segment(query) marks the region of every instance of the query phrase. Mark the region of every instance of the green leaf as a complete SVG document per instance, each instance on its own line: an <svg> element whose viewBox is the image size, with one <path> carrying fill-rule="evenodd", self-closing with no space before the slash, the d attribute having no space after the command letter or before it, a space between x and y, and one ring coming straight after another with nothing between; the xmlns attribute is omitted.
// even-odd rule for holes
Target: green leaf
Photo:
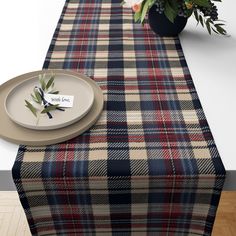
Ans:
<svg viewBox="0 0 236 236"><path fill-rule="evenodd" d="M52 105L45 108L44 109L41 113L43 114L51 111L56 109L59 105L60 104L55 104L57 105Z"/></svg>
<svg viewBox="0 0 236 236"><path fill-rule="evenodd" d="M194 10L194 15L197 21L198 23L199 21L199 16L197 10Z"/></svg>
<svg viewBox="0 0 236 236"><path fill-rule="evenodd" d="M38 91L36 90L34 90L34 93L38 103L41 104L42 104L42 99Z"/></svg>
<svg viewBox="0 0 236 236"><path fill-rule="evenodd" d="M34 102L38 102L36 97L32 94L30 94Z"/></svg>
<svg viewBox="0 0 236 236"><path fill-rule="evenodd" d="M219 34L219 32L213 28L211 29L217 34Z"/></svg>
<svg viewBox="0 0 236 236"><path fill-rule="evenodd" d="M52 91L50 92L48 93L50 94L59 94L59 91Z"/></svg>
<svg viewBox="0 0 236 236"><path fill-rule="evenodd" d="M192 15L193 11L192 9L188 9L187 12L187 18L188 18Z"/></svg>
<svg viewBox="0 0 236 236"><path fill-rule="evenodd" d="M153 6L156 1L157 0L150 0L149 3L149 8Z"/></svg>
<svg viewBox="0 0 236 236"><path fill-rule="evenodd" d="M210 19L209 17L206 21L206 23L205 23L209 34L211 35L211 28L210 23Z"/></svg>
<svg viewBox="0 0 236 236"><path fill-rule="evenodd" d="M125 1L122 1L120 5L121 6L123 6L125 3Z"/></svg>
<svg viewBox="0 0 236 236"><path fill-rule="evenodd" d="M151 3L147 0L147 2L146 0L142 8L141 19L140 18L141 22L141 24L144 20L146 15L149 8L149 3Z"/></svg>
<svg viewBox="0 0 236 236"><path fill-rule="evenodd" d="M179 2L175 0L168 0L171 7L174 11L178 11Z"/></svg>
<svg viewBox="0 0 236 236"><path fill-rule="evenodd" d="M43 78L41 79L40 80L40 84L43 91L45 90L46 86L46 84Z"/></svg>
<svg viewBox="0 0 236 236"><path fill-rule="evenodd" d="M225 35L227 34L225 29L220 26L221 25L217 24L215 25L216 29L220 34Z"/></svg>
<svg viewBox="0 0 236 236"><path fill-rule="evenodd" d="M209 7L210 7L210 2L209 4L208 0L193 0L193 3L197 4L198 6Z"/></svg>
<svg viewBox="0 0 236 236"><path fill-rule="evenodd" d="M222 26L224 26L226 25L222 23L218 23L214 25Z"/></svg>
<svg viewBox="0 0 236 236"><path fill-rule="evenodd" d="M134 15L134 21L136 22L140 21L141 17L141 10L140 12L136 12Z"/></svg>
<svg viewBox="0 0 236 236"><path fill-rule="evenodd" d="M46 89L49 89L53 83L54 81L55 76L53 74L49 80L46 85Z"/></svg>
<svg viewBox="0 0 236 236"><path fill-rule="evenodd" d="M199 16L199 20L202 26L203 27L204 27L203 18L200 14Z"/></svg>
<svg viewBox="0 0 236 236"><path fill-rule="evenodd" d="M169 20L173 23L174 23L174 21L177 15L177 13L170 5L168 1L166 1L164 13Z"/></svg>
<svg viewBox="0 0 236 236"><path fill-rule="evenodd" d="M25 101L26 105L25 106L33 113L36 118L37 116L37 109L30 103L26 100Z"/></svg>

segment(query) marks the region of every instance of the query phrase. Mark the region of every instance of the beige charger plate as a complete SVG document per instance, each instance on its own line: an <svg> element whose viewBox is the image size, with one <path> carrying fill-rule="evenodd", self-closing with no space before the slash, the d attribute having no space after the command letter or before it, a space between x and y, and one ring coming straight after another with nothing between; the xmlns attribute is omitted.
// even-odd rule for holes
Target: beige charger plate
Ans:
<svg viewBox="0 0 236 236"><path fill-rule="evenodd" d="M103 104L104 102L102 90L100 88L94 81L84 75L74 71L66 70L42 70L28 73L14 78L6 82L0 86L0 137L14 143L34 146L39 146L53 144L62 142L68 140L77 136L81 134L95 124L101 113L103 109ZM45 73L51 75L51 73L58 75L64 75L73 76L86 81L93 89L94 93L94 101L92 106L88 113L84 117L78 121L68 126L59 129L49 130L34 130L22 127L23 126L18 125L11 120L6 113L4 105L6 97L13 88L24 81L28 80L29 78L37 76Z"/></svg>
<svg viewBox="0 0 236 236"><path fill-rule="evenodd" d="M41 114L38 119L33 115L31 111L25 107L25 100L32 101L31 95L35 86L39 86L39 80L38 75L36 76L30 77L17 85L10 91L6 98L5 103L5 109L7 114L11 120L24 127L37 130L51 130L65 127L74 123L81 119L88 113L92 106L94 101L94 91L90 84L86 80L82 79L78 76L74 76L63 73L57 73L54 78L55 84L55 90L60 91L60 94L74 96L74 105L70 108L65 108L63 112L56 110L50 112L53 117L52 120L48 118L47 114ZM50 78L48 75L48 79Z"/></svg>

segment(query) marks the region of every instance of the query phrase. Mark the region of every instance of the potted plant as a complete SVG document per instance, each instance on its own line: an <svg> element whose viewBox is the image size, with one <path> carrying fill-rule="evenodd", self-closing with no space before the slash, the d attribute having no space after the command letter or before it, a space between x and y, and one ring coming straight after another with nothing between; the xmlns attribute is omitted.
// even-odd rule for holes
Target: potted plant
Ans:
<svg viewBox="0 0 236 236"><path fill-rule="evenodd" d="M224 28L224 22L218 19L218 10L214 2L221 2L221 0L124 0L123 2L124 6L131 7L134 12L134 20L137 22L143 23L148 14L148 21L151 28L154 32L161 36L175 36L179 34L184 28L187 22L187 20L190 16L194 15L198 23L200 23L203 27L205 26L210 35L213 31L218 34L224 35L228 34Z"/></svg>

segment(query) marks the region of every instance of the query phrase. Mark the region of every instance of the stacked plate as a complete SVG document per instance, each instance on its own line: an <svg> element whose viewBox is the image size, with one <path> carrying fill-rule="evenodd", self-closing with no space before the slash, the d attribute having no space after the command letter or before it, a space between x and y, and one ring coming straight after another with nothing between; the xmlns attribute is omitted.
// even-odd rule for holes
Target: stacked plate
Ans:
<svg viewBox="0 0 236 236"><path fill-rule="evenodd" d="M58 143L75 137L87 130L98 120L103 108L103 94L101 89L94 81L82 74L73 71L65 70L42 70L25 74L8 81L0 86L0 114L1 118L0 122L0 136L14 143L36 146ZM32 114L30 110L25 107L25 100L32 101L31 94L35 86L39 86L39 81L38 77L43 74L47 77L54 73L56 90L60 91L60 94L74 96L73 106L62 111L55 110L50 112L54 118L50 119L46 114L42 115L41 114L39 120Z"/></svg>

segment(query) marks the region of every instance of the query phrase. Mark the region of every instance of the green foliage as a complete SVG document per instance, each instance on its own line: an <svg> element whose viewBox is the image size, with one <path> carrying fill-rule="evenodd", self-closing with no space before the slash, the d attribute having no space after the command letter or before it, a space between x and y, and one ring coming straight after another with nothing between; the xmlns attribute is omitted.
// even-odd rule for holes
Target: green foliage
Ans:
<svg viewBox="0 0 236 236"><path fill-rule="evenodd" d="M35 100L38 104L42 104L42 99L38 91L34 89L34 97L37 99Z"/></svg>
<svg viewBox="0 0 236 236"><path fill-rule="evenodd" d="M45 75L45 74L39 76L39 81L42 89L44 92L46 88Z"/></svg>
<svg viewBox="0 0 236 236"><path fill-rule="evenodd" d="M146 1L145 1L142 7L142 9L141 13L142 11L141 16L141 22L143 22L147 13L149 9L149 5L150 1L148 0Z"/></svg>
<svg viewBox="0 0 236 236"><path fill-rule="evenodd" d="M172 5L168 2L170 1L166 1L164 13L169 20L173 23L174 23L174 21L177 15L177 11L172 7L173 3Z"/></svg>
<svg viewBox="0 0 236 236"><path fill-rule="evenodd" d="M52 105L48 106L41 111L42 114L47 113L54 110L59 107L59 104L55 104L57 105Z"/></svg>
<svg viewBox="0 0 236 236"><path fill-rule="evenodd" d="M125 1L122 1L121 4L122 7L125 3Z"/></svg>
<svg viewBox="0 0 236 236"><path fill-rule="evenodd" d="M33 101L38 104L42 106L42 110L41 111L32 105L29 101L25 100L26 105L25 106L32 112L34 116L38 117L38 114L43 114L54 110L60 106L58 105L50 105L45 108L44 107L42 103L42 98L40 94L37 89L34 89L32 94L30 94ZM59 92L60 91L55 91L53 90L54 86L54 81L55 77L53 74L47 79L45 74L41 75L39 75L39 83L42 90L46 93L54 94L58 94Z"/></svg>
<svg viewBox="0 0 236 236"><path fill-rule="evenodd" d="M52 75L48 82L46 84L46 89L48 90L53 84L55 76L53 75Z"/></svg>
<svg viewBox="0 0 236 236"><path fill-rule="evenodd" d="M51 94L59 94L59 91L51 91L53 92L48 92Z"/></svg>
<svg viewBox="0 0 236 236"><path fill-rule="evenodd" d="M203 27L206 26L206 28L209 34L212 34L212 31L216 33L216 34L227 35L227 33L225 29L223 27L226 25L220 20L214 21L209 17L204 17L202 13L198 10L198 9L194 11L194 16L198 23L200 22L200 23Z"/></svg>
<svg viewBox="0 0 236 236"><path fill-rule="evenodd" d="M205 7L209 7L210 5L208 0L192 0L193 3L199 6Z"/></svg>
<svg viewBox="0 0 236 236"><path fill-rule="evenodd" d="M141 5L141 9L140 11L135 13L134 15L134 19L136 23L137 22L143 23L146 15L148 11L153 5L156 1L157 0L144 0Z"/></svg>
<svg viewBox="0 0 236 236"><path fill-rule="evenodd" d="M37 117L37 110L31 103L26 100L25 101L26 105L25 105L33 114L33 115Z"/></svg>
<svg viewBox="0 0 236 236"><path fill-rule="evenodd" d="M204 27L206 28L209 34L212 34L212 32L223 35L227 35L227 33L225 29L224 28L225 24L223 24L221 20L214 20L209 16L203 16L205 15L201 12L201 8L210 9L211 6L211 2L215 2L221 2L221 0L210 0L212 1L206 0L164 0L164 13L166 17L170 20L173 24L175 19L178 15L178 8L179 4L187 4L188 6L186 16L189 17L192 15L194 15L198 23L199 23ZM145 18L149 10L153 5L159 1L160 0L143 0L140 11L134 14L134 18L135 22L145 23L144 22Z"/></svg>
<svg viewBox="0 0 236 236"><path fill-rule="evenodd" d="M134 15L134 18L135 22L140 22L142 11L138 12L137 11ZM141 23L142 23L142 22L141 21Z"/></svg>

